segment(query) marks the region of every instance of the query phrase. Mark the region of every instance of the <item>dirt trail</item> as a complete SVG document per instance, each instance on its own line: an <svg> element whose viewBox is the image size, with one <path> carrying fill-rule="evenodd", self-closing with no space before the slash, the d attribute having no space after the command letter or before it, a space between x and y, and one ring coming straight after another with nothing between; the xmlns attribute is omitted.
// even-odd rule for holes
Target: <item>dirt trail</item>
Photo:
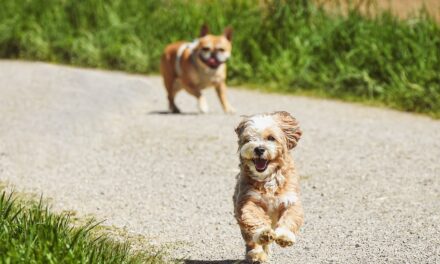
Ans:
<svg viewBox="0 0 440 264"><path fill-rule="evenodd" d="M306 223L296 245L288 249L274 248L273 263L440 263L440 122L420 116L344 103L290 96L272 95L249 91L231 89L229 95L238 112L235 116L223 115L213 89L206 92L212 113L205 115L196 115L196 100L183 93L178 95L177 102L186 115L160 114L167 109L164 91L160 77L148 77L35 63L0 61L0 181L7 181L20 189L52 196L55 208L76 210L82 214L93 214L113 225L147 236L156 244L178 243L180 247L172 252L173 256L189 258L187 263L229 263L243 257L244 248L238 227L233 219L231 198L238 164L236 139L233 129L239 120L239 115L279 110L292 112L301 123L304 134L294 155L302 180L303 202L306 214Z"/></svg>

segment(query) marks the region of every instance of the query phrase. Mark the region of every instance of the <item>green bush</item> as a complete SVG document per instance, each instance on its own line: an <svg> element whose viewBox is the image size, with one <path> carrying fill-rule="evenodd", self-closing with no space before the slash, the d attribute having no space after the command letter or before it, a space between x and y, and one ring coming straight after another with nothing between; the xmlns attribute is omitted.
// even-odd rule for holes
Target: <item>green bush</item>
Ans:
<svg viewBox="0 0 440 264"><path fill-rule="evenodd" d="M229 65L230 82L234 84L251 84L285 92L302 92L352 100L365 100L385 104L395 108L440 116L440 26L422 10L411 19L401 20L387 12L377 11L375 16L362 15L354 6L346 13L330 13L306 0L270 0L266 1L238 0L209 1L165 0L3 0L0 12L0 57L39 60L144 73L154 73L158 71L159 58L164 47L168 42L196 37L201 25L206 22L215 33L220 33L227 24L235 28L233 57Z"/></svg>

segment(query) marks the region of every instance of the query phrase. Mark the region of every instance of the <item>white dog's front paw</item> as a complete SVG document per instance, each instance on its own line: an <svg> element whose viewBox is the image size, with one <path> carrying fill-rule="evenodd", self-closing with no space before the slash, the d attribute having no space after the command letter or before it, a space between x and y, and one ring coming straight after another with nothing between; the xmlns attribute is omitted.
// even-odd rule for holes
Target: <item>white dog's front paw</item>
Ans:
<svg viewBox="0 0 440 264"><path fill-rule="evenodd" d="M266 253L261 246L257 246L257 247L247 252L246 257L247 261L254 264L259 263L263 263L267 261L268 257Z"/></svg>
<svg viewBox="0 0 440 264"><path fill-rule="evenodd" d="M296 238L295 234L286 228L282 227L279 227L275 229L275 233L276 239L275 237L275 242L282 247L286 247L291 246L296 242Z"/></svg>
<svg viewBox="0 0 440 264"><path fill-rule="evenodd" d="M253 237L254 242L261 245L265 245L271 243L275 238L276 237L274 231L269 227L265 228L262 228L256 231Z"/></svg>

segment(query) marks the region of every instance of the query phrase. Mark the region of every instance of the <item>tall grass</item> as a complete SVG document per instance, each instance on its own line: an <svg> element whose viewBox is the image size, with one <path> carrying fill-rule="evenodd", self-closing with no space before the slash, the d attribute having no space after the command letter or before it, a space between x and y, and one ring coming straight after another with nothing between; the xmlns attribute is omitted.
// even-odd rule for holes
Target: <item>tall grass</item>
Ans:
<svg viewBox="0 0 440 264"><path fill-rule="evenodd" d="M71 218L64 214L53 214L41 201L37 203L31 202L17 201L12 195L2 191L0 195L0 263L62 263L67 264L94 263L135 264L139 263L162 264L166 262L156 253L151 254L144 252L135 253L131 251L128 243L116 242L104 234L98 236L92 232L98 224L91 222L78 226L74 226Z"/></svg>
<svg viewBox="0 0 440 264"><path fill-rule="evenodd" d="M145 73L157 72L160 55L164 46L169 42L182 39L190 40L197 36L200 25L207 22L215 33L220 33L223 27L230 24L235 28L233 57L229 64L229 74L232 84L253 84L284 92L306 92L353 100L365 100L382 103L395 108L440 116L440 26L422 10L411 19L400 20L388 12L376 11L374 16L364 15L354 4L345 12L330 12L305 0L269 0L265 1L239 0L207 1L167 0L15 0L2 0L0 11L0 57L40 60Z"/></svg>

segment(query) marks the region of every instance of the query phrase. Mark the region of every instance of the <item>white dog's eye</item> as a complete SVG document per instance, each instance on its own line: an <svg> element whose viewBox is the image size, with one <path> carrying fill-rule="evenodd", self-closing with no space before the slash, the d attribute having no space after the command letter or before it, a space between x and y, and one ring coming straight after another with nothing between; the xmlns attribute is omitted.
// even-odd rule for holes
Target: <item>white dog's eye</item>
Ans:
<svg viewBox="0 0 440 264"><path fill-rule="evenodd" d="M273 136L269 135L267 138L267 140L271 141L275 141L275 138Z"/></svg>

